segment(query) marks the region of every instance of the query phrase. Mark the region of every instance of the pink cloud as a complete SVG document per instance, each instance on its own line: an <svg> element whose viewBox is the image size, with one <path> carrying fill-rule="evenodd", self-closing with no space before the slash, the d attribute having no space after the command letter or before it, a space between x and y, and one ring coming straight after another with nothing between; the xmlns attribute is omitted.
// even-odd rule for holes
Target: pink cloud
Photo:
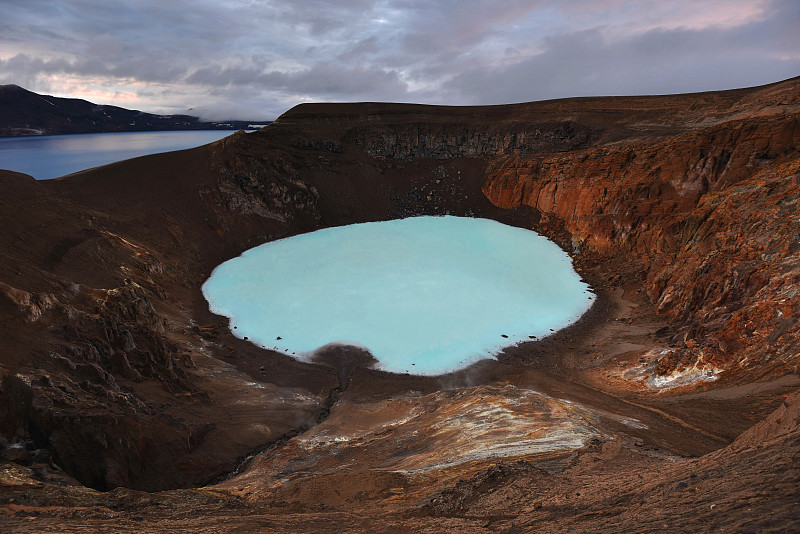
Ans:
<svg viewBox="0 0 800 534"><path fill-rule="evenodd" d="M572 21L578 21L588 25L594 23L610 28L615 28L614 33L622 33L633 34L656 29L665 30L678 29L701 30L709 28L734 28L763 18L768 12L772 0L708 0L701 2L694 0L578 0L567 3L556 3L553 7L564 14Z"/></svg>

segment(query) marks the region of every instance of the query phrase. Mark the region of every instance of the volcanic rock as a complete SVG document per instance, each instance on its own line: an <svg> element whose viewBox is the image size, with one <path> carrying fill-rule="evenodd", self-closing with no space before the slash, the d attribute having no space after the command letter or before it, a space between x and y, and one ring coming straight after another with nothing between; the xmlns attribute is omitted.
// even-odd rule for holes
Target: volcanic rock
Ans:
<svg viewBox="0 0 800 534"><path fill-rule="evenodd" d="M687 95L571 99L515 105L469 108L390 104L302 104L256 134L240 133L198 149L138 158L48 181L0 170L0 327L4 339L0 367L0 434L5 453L0 468L0 523L14 531L125 529L140 531L388 531L654 530L790 531L798 528L798 328L800 273L800 78L761 87ZM563 246L598 296L595 306L573 327L506 349L494 359L442 377L394 375L374 370L368 353L354 360L332 356L305 363L234 337L223 318L210 314L199 288L215 266L258 244L329 226L430 214L484 217L538 231Z"/></svg>

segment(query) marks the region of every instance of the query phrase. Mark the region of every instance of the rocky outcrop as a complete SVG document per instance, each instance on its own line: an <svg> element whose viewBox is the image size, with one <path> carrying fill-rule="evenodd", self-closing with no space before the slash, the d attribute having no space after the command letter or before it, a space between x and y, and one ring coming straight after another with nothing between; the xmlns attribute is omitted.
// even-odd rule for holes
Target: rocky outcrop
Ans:
<svg viewBox="0 0 800 534"><path fill-rule="evenodd" d="M274 150L259 153L251 150L242 150L240 145L244 140L243 133L238 133L234 138L220 143L220 148L227 146L236 147L233 151L220 150L213 164L213 171L218 177L215 185L200 190L200 196L221 223L230 229L231 223L225 222L226 216L252 215L284 224L290 224L299 220L307 224L319 223L318 194L316 189L305 184L299 177L296 169L284 153ZM225 208L228 214L220 213L220 208Z"/></svg>
<svg viewBox="0 0 800 534"><path fill-rule="evenodd" d="M24 175L1 173L0 221L6 229L0 239L5 254L0 263L0 325L3 329L4 351L0 366L0 433L12 449L40 451L83 484L102 490L120 486L155 490L201 483L235 467L241 456L303 424L318 408L314 395L296 401L296 413L276 411L272 417L258 417L262 427L253 431L247 414L229 416L217 403L253 402L245 387L238 398L218 391L197 368L196 362L210 359L211 351L235 357L235 347L219 343L216 323L200 329L182 301L186 285L197 290L203 278L195 272L202 260L193 245L199 242L241 251L254 234L263 235L278 214L275 232L283 232L307 206L313 220L313 192L280 175L272 178L273 187L263 175L225 166L204 183L212 184L184 200L205 203L205 209L176 222L155 200L137 205L137 196L150 194L139 179L129 191L113 191L129 202L131 216L85 206L83 197L58 190L60 182L38 182ZM237 445L213 442L239 426L242 437ZM262 400L264 410L283 401L281 389ZM164 230L149 234L146 210L151 218L165 223ZM214 191L226 201L213 202L208 192ZM246 382L245 376L230 379L227 385ZM226 243L232 226L239 236ZM215 231L207 238L202 236L212 224ZM284 395L298 397L293 388Z"/></svg>
<svg viewBox="0 0 800 534"><path fill-rule="evenodd" d="M798 365L796 307L791 303L800 271L796 250L796 236L800 121L796 115L782 115L750 121L735 120L656 141L607 145L574 153L500 157L491 162L483 193L498 206L511 209L525 204L561 221L571 237L575 252L590 251L607 256L625 256L647 273L646 289L658 312L672 320L676 331L669 340L674 349L667 351L657 371L663 375L689 367L722 369L759 367L763 373L773 362L782 369Z"/></svg>
<svg viewBox="0 0 800 534"><path fill-rule="evenodd" d="M355 128L345 133L344 140L357 144L373 157L412 160L423 159L476 158L512 152L527 154L543 152L564 152L588 147L596 134L592 129L573 121L565 121L560 123L543 123L532 125L520 123L510 125L501 132L487 132L480 129L470 129L456 123L432 126L424 123L405 125L390 129L385 127Z"/></svg>
<svg viewBox="0 0 800 534"><path fill-rule="evenodd" d="M570 154L543 154L530 158L515 156L495 159L490 166L484 192L495 204L505 208L527 205L563 220L567 229L577 240L602 253L627 250L657 254L676 247L674 235L686 216L706 193L723 190L752 175L763 165L774 160L795 157L800 135L800 124L796 117L782 118L760 122L736 121L657 141L608 145Z"/></svg>
<svg viewBox="0 0 800 534"><path fill-rule="evenodd" d="M164 477L182 478L168 458L176 453L186 454L185 440L201 442L204 434L189 422L167 417L152 403L144 401L132 390L121 382L155 381L177 395L190 395L197 392L185 373L186 366L175 344L165 336L165 321L154 309L146 290L129 280L123 287L105 291L78 289L66 305L67 295L33 294L5 286L4 295L18 306L19 328L26 323L61 330L48 336L51 340L48 351L39 355L35 366L3 377L2 392L8 409L2 425L36 450L45 449L62 468L91 487L102 489L123 485L128 486ZM83 306L95 302L90 312Z"/></svg>

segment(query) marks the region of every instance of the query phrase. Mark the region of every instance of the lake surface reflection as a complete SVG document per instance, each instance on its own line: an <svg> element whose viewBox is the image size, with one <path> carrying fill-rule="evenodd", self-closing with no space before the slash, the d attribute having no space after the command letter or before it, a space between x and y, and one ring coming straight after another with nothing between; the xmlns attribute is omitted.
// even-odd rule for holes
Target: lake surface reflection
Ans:
<svg viewBox="0 0 800 534"><path fill-rule="evenodd" d="M193 131L144 132L105 133L72 135L0 138L0 169L7 169L28 174L38 179L49 179L114 162L150 154L186 149L207 144L231 135L234 131L216 130L199 130Z"/></svg>

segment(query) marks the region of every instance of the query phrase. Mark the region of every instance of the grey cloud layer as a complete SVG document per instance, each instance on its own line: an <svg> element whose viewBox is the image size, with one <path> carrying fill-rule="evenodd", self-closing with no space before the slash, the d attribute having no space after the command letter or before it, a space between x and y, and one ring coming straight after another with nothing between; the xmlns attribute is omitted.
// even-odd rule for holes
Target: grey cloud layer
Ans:
<svg viewBox="0 0 800 534"><path fill-rule="evenodd" d="M211 117L271 118L297 102L312 100L386 100L452 104L487 104L581 95L664 93L726 88L770 82L800 74L800 3L795 0L727 0L687 1L577 0L573 2L510 0L500 5L493 1L349 0L268 1L264 0L146 0L119 2L104 0L0 0L0 83L16 83L35 90L58 93L67 77L72 86L138 94L149 111L178 111L192 105Z"/></svg>
<svg viewBox="0 0 800 534"><path fill-rule="evenodd" d="M800 3L787 2L768 19L729 29L714 28L703 30L653 30L625 39L609 42L598 29L546 38L544 51L513 65L492 69L474 68L463 71L444 84L444 90L457 93L467 100L494 102L517 102L530 100L531 93L542 99L588 95L661 94L733 88L781 80L800 74ZM794 57L785 60L790 51L794 51Z"/></svg>

